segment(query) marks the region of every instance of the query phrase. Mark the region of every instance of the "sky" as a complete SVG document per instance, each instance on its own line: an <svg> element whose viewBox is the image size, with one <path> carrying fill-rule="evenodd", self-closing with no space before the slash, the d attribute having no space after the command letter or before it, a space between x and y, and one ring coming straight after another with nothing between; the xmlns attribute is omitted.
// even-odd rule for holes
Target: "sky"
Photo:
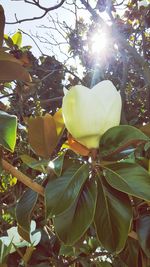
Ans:
<svg viewBox="0 0 150 267"><path fill-rule="evenodd" d="M49 34L53 35L57 42L62 42L66 41L58 32L44 27L54 27L53 23L48 19L48 16L46 16L42 19L33 21L24 22L19 24L12 24L14 25L6 24L5 27L5 34L10 35L21 29L21 30L30 35L33 36L37 35L41 37L40 39L45 40L42 38L46 38L49 41L53 43L53 40L51 40ZM0 4L1 3L5 11L6 22L11 22L15 21L15 13L18 20L20 19L33 17L36 16L40 16L43 12L38 8L25 2L22 0L0 0ZM69 55L68 51L68 47L65 43L61 45L61 52L57 45L52 46L46 43L42 43L34 37L35 42L37 43L41 50L44 54L52 56L54 55L59 61L63 62L68 58L63 54ZM75 17L72 12L66 10L69 8L73 9L73 5L68 5L64 4L63 6L53 11L48 12L52 18L58 19L62 22L64 22L73 29L75 26ZM41 53L31 38L25 34L23 34L23 46L30 45L32 46L31 52L37 57L41 56ZM82 75L83 69L79 63L79 59L70 59L68 62L76 67ZM81 8L78 12L78 17L84 17L86 21L90 20L90 14L86 11ZM42 6L49 6L49 3L53 3L53 5L61 1L56 0L50 0L52 1L45 0L41 0ZM94 8L95 5L95 0L90 0L90 4L92 3ZM74 0L68 0L68 3L72 3ZM97 43L94 49L97 50ZM101 13L101 16L106 15ZM97 39L98 43L99 45L99 39ZM119 2L122 0L118 0Z"/></svg>
<svg viewBox="0 0 150 267"><path fill-rule="evenodd" d="M11 22L15 21L15 15L16 13L18 19L28 18L36 16L40 16L43 12L38 8L32 5L30 5L26 3L25 4L23 0L15 0L17 1L11 0L1 0L0 2L2 5L5 11L6 22ZM49 39L48 35L49 29L39 28L41 25L52 26L53 26L51 22L49 22L48 17L49 16L46 16L42 19L33 21L25 22L18 24L11 25L7 24L5 26L5 34L6 34L10 35L15 33L16 31L20 29L25 32L29 34L36 35L36 34L45 38ZM62 8L58 8L58 9L50 12L49 14L54 18L58 16L61 21L65 21L69 26L73 27L74 22L74 18L70 12ZM33 46L33 51L32 51L35 56L39 56L40 55L40 51L39 50L34 43L31 38L24 34L23 37L23 45L29 45ZM43 53L48 54L52 54L52 52L46 48L51 47L46 44L41 44L39 41L37 42L41 49ZM48 3L52 2L54 6L57 2L57 1L53 0L53 1L42 0L42 5L44 6L48 6ZM55 34L56 39L61 41L61 37L56 31L52 33ZM55 47L54 49L56 54L60 52ZM81 9L81 16L83 12ZM67 5L63 5L64 7ZM65 47L62 48L65 49Z"/></svg>

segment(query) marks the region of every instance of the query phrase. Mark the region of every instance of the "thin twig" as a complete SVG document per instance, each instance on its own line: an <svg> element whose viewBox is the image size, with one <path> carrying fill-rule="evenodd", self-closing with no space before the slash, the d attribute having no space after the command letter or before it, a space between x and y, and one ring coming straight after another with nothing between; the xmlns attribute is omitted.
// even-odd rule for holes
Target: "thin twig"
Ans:
<svg viewBox="0 0 150 267"><path fill-rule="evenodd" d="M36 6L40 8L42 10L44 10L44 13L40 16L29 18L18 20L17 16L16 18L16 13L15 15L16 21L12 22L6 22L6 24L15 24L24 22L29 21L37 20L42 18L46 16L47 13L53 10L57 9L63 5L65 1L66 0L61 0L60 3L54 6L47 8L42 6L37 2L35 3L25 0L25 3L31 4Z"/></svg>

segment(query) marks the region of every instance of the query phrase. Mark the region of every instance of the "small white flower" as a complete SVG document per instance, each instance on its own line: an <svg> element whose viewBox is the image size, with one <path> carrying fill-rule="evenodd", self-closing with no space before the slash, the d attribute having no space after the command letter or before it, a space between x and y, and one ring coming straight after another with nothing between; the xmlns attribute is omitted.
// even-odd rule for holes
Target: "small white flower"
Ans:
<svg viewBox="0 0 150 267"><path fill-rule="evenodd" d="M30 229L30 237L31 243L30 243L26 241L20 236L18 232L17 227L12 227L9 229L7 231L8 236L4 236L0 237L0 239L3 243L4 245L9 246L11 243L12 245L10 251L10 253L12 253L16 251L15 247L19 248L21 247L28 246L26 247L35 246L40 242L41 236L41 232L39 231L34 233L34 232L36 228L36 222L32 220L31 222Z"/></svg>

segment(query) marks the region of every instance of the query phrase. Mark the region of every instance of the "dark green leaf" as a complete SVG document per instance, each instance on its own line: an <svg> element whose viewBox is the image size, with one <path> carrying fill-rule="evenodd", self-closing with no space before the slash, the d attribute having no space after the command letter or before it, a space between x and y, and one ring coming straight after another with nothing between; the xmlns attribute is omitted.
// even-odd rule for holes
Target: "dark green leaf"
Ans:
<svg viewBox="0 0 150 267"><path fill-rule="evenodd" d="M72 245L78 241L84 234L91 224L93 220L94 216L96 203L97 193L97 189L96 184L94 180L90 180L85 183L83 188L82 189L78 198L69 209L64 212L63 214L59 215L54 218L54 225L58 236L62 242L67 245Z"/></svg>
<svg viewBox="0 0 150 267"><path fill-rule="evenodd" d="M73 258L74 254L74 248L71 246L66 246L62 244L60 248L59 255L70 256L72 256Z"/></svg>
<svg viewBox="0 0 150 267"><path fill-rule="evenodd" d="M23 234L23 238L28 241L30 241L30 229L31 215L35 205L37 201L38 195L37 193L30 189L28 189L22 196L17 204L16 209L16 218L18 223L20 227L24 231L28 234L28 238L27 239L27 235ZM20 228L20 230L20 235L22 232Z"/></svg>
<svg viewBox="0 0 150 267"><path fill-rule="evenodd" d="M62 176L57 179L50 181L46 187L45 194L46 206L46 210L47 216L53 217L51 216L56 215L57 215L63 212L71 206L78 196L79 193L84 183L88 177L89 173L89 170L88 165L84 164L83 165L79 164L73 164L70 168L65 171Z"/></svg>
<svg viewBox="0 0 150 267"><path fill-rule="evenodd" d="M52 161L52 166L54 171L57 176L60 176L61 175L64 161L64 159L66 152L63 153L56 158Z"/></svg>
<svg viewBox="0 0 150 267"><path fill-rule="evenodd" d="M104 167L105 171L105 175L106 179L111 186L118 190L134 196L145 200L150 201L150 176L148 172L142 167L139 165L133 163L119 162L121 163L110 164L108 168Z"/></svg>
<svg viewBox="0 0 150 267"><path fill-rule="evenodd" d="M124 250L119 254L119 256L126 265L127 263L127 266L137 267L138 265L139 248L139 244L138 241L132 238L128 237Z"/></svg>
<svg viewBox="0 0 150 267"><path fill-rule="evenodd" d="M21 155L20 157L24 164L25 164L29 167L33 169L41 172L45 172L45 168L43 167L47 166L46 167L48 166L48 162L50 161L46 160L37 160L33 158L28 155L24 154L25 155Z"/></svg>
<svg viewBox="0 0 150 267"><path fill-rule="evenodd" d="M104 179L98 177L98 185L97 183L98 191L98 195L96 208L94 221L97 234L99 240L101 245L107 250L111 252L120 252L123 248L127 239L130 226L132 218L132 208L128 196L125 194L117 191L109 186Z"/></svg>
<svg viewBox="0 0 150 267"><path fill-rule="evenodd" d="M149 139L143 132L136 128L132 126L126 125L119 125L121 126L116 126L112 128L109 129L102 137L100 141L100 155L103 157L109 157L113 155L117 154L121 151L122 151L131 146L134 147L136 147L139 143L143 142L147 142ZM124 156L125 155L122 155L122 159Z"/></svg>
<svg viewBox="0 0 150 267"><path fill-rule="evenodd" d="M142 248L144 252L147 256L148 257L150 258L150 215L146 215L141 217L137 220L137 232L138 238L140 245Z"/></svg>
<svg viewBox="0 0 150 267"><path fill-rule="evenodd" d="M17 117L9 114L2 111L0 111L0 144L4 147L12 152L14 151L15 146L16 142L16 138L17 122Z"/></svg>

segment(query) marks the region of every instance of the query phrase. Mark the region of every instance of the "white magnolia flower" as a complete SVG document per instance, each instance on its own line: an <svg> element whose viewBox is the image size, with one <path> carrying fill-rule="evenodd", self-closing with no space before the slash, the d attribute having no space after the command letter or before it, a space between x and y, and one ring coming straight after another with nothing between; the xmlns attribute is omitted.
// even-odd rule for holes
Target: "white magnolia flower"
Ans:
<svg viewBox="0 0 150 267"><path fill-rule="evenodd" d="M103 134L111 127L119 125L120 121L121 111L121 98L120 94L116 89L112 82L108 80L104 80L96 85L91 89L81 85L74 86L66 93L63 99L62 110L63 115L65 124L67 129L76 140L88 148L98 148L100 139Z"/></svg>
<svg viewBox="0 0 150 267"><path fill-rule="evenodd" d="M40 231L34 232L36 228L36 222L32 220L31 222L30 229L30 237L31 243L30 243L26 241L20 236L18 232L17 227L12 227L9 229L7 231L8 236L4 236L0 237L0 239L3 243L4 245L9 246L11 242L12 245L10 251L10 253L12 253L16 250L15 247L19 248L21 247L28 246L26 247L32 246L36 246L40 241L41 237L41 233Z"/></svg>

